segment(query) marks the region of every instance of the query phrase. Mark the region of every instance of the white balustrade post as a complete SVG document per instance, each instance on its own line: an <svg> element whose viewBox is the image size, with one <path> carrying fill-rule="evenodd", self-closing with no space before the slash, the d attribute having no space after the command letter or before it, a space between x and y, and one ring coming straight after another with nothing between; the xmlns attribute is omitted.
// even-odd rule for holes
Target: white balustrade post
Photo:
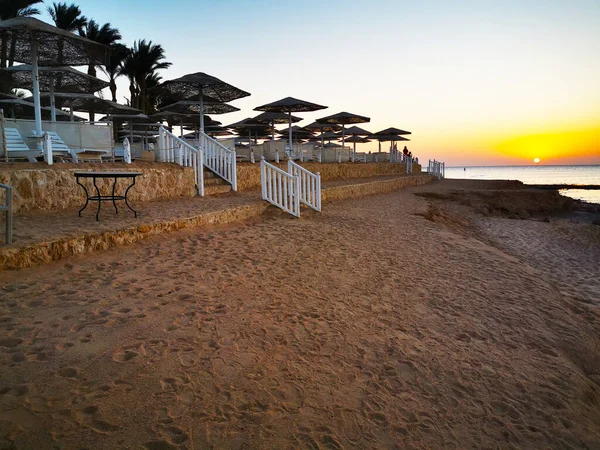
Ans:
<svg viewBox="0 0 600 450"><path fill-rule="evenodd" d="M45 158L48 165L52 165L53 164L53 160L52 143L51 137L48 133L44 133L43 138L43 148L45 151Z"/></svg>
<svg viewBox="0 0 600 450"><path fill-rule="evenodd" d="M165 138L165 136L164 129L161 125L159 128L159 136L158 145L159 149L158 154L158 161L160 162L164 161Z"/></svg>
<svg viewBox="0 0 600 450"><path fill-rule="evenodd" d="M293 171L292 162L293 161L289 160L288 159L287 170L290 175L293 175Z"/></svg>
<svg viewBox="0 0 600 450"><path fill-rule="evenodd" d="M251 150L250 157L250 162L254 164L255 162L254 152L252 148ZM261 160L265 159L263 158L265 157L261 156Z"/></svg>
<svg viewBox="0 0 600 450"><path fill-rule="evenodd" d="M322 161L322 149L319 149L318 152L318 162L321 163Z"/></svg>
<svg viewBox="0 0 600 450"><path fill-rule="evenodd" d="M267 200L267 196L266 175L266 169L264 157L265 156L261 157L261 178L262 196L263 200Z"/></svg>
<svg viewBox="0 0 600 450"><path fill-rule="evenodd" d="M294 209L297 213L297 217L300 217L300 176L296 175L293 182L295 187L294 190Z"/></svg>
<svg viewBox="0 0 600 450"><path fill-rule="evenodd" d="M129 141L126 137L123 142L124 156L124 162L127 164L131 164L132 160L131 156L131 152L130 143ZM160 139L159 142L160 144Z"/></svg>
<svg viewBox="0 0 600 450"><path fill-rule="evenodd" d="M280 162L279 150L277 149L275 153L275 162L278 163Z"/></svg>
<svg viewBox="0 0 600 450"><path fill-rule="evenodd" d="M183 166L183 152L184 150L181 143L177 143L179 144L176 147L177 156L176 154L177 159L177 163L181 166Z"/></svg>
<svg viewBox="0 0 600 450"><path fill-rule="evenodd" d="M316 202L317 210L321 212L321 177L320 172L316 172Z"/></svg>
<svg viewBox="0 0 600 450"><path fill-rule="evenodd" d="M237 191L237 166L236 151L232 149L231 158L232 158L231 165L232 187L233 191Z"/></svg>

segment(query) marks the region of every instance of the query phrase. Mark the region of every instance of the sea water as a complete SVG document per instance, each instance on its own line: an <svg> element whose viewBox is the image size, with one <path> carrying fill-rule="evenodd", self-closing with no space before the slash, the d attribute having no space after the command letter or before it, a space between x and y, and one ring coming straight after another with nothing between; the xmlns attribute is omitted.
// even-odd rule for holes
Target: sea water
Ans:
<svg viewBox="0 0 600 450"><path fill-rule="evenodd" d="M526 184L557 184L580 185L595 185L600 186L600 165L576 165L558 166L476 166L446 167L446 178L459 179L504 180L518 180ZM568 189L559 191L563 195L593 203L600 203L600 190Z"/></svg>

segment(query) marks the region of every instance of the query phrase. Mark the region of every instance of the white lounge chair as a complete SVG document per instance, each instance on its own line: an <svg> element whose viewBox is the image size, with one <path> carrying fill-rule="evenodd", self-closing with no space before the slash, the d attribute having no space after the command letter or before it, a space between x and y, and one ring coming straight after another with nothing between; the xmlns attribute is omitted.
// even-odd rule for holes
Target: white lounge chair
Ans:
<svg viewBox="0 0 600 450"><path fill-rule="evenodd" d="M8 158L12 160L15 159L26 159L32 162L36 162L38 157L44 156L40 150L34 149L30 149L28 145L25 142L17 128L5 128L6 142L6 147L8 154Z"/></svg>

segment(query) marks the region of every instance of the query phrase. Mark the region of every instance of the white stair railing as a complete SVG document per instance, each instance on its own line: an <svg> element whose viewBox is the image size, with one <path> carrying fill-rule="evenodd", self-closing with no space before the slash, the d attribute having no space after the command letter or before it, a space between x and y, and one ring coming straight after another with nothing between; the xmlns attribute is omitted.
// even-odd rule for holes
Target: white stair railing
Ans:
<svg viewBox="0 0 600 450"><path fill-rule="evenodd" d="M408 174L412 174L413 168L413 158L408 156L404 156L406 172Z"/></svg>
<svg viewBox="0 0 600 450"><path fill-rule="evenodd" d="M440 179L445 177L445 163L434 160L429 160L428 173L429 174L434 176Z"/></svg>
<svg viewBox="0 0 600 450"><path fill-rule="evenodd" d="M300 217L300 178L284 171L273 165L268 163L261 156L261 174L262 196L263 199L289 213L296 217Z"/></svg>
<svg viewBox="0 0 600 450"><path fill-rule="evenodd" d="M199 134L199 145L204 153L204 165L214 173L228 182L232 185L232 190L237 191L236 151L228 148L216 140L201 131Z"/></svg>
<svg viewBox="0 0 600 450"><path fill-rule="evenodd" d="M185 141L170 132L161 126L159 129L159 138L158 142L159 150L159 161L164 162L173 162L186 167L192 167L194 170L195 181L199 195L204 197L203 150L194 147Z"/></svg>
<svg viewBox="0 0 600 450"><path fill-rule="evenodd" d="M299 196L300 202L320 212L321 210L321 177L319 171L315 174L290 160L288 160L288 173L293 176L298 176L300 184Z"/></svg>

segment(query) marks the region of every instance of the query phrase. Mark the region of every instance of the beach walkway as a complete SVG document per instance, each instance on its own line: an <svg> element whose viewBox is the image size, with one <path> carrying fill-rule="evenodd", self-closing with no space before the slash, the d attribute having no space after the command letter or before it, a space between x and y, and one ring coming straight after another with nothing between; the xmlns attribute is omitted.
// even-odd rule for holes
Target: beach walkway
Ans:
<svg viewBox="0 0 600 450"><path fill-rule="evenodd" d="M262 214L270 208L269 204L263 201L259 189L203 197L186 197L156 201L134 202L134 207L138 212L137 219L121 202L117 215L111 203L102 203L99 222L95 220L97 203L91 202L79 218L77 207L58 211L34 211L17 214L14 218L14 243L10 246L0 247L0 270L29 267L74 255L131 243L149 236L185 228L221 225L247 220ZM405 175L333 181L323 183L323 203L385 192L432 181L429 175ZM303 209L303 214L310 214L310 209Z"/></svg>

